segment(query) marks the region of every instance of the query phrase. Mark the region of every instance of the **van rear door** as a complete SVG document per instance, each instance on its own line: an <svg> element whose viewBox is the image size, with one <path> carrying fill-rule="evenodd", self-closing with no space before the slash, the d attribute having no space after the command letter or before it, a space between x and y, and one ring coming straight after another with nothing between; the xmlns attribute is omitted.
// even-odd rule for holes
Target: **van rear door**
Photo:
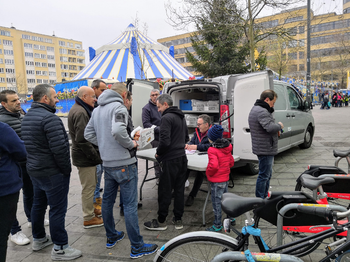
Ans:
<svg viewBox="0 0 350 262"><path fill-rule="evenodd" d="M257 156L252 153L252 148L250 131L248 121L249 114L256 100L260 98L260 94L267 89L274 89L273 84L273 73L269 70L267 71L259 72L236 76L234 77L232 93L234 104L234 125L233 142L234 146L233 153L235 155L239 155L242 160L257 160Z"/></svg>

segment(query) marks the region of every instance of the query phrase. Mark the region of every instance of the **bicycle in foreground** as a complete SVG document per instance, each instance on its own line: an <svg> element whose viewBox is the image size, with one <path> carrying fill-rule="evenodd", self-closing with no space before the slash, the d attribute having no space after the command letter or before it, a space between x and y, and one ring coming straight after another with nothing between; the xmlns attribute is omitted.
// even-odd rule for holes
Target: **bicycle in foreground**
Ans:
<svg viewBox="0 0 350 262"><path fill-rule="evenodd" d="M181 235L169 241L159 249L154 260L158 262L165 261L210 261L218 254L229 251L245 251L249 249L250 235L253 237L261 253L277 253L301 257L311 253L326 239L334 239L325 246L326 255L322 262L331 261L344 255L350 249L349 232L350 222L338 223L338 219L350 216L350 211L341 206L317 204L316 200L303 192L292 191L290 192L273 192L269 199L241 197L231 193L224 194L222 201L222 209L229 217L236 218L245 213L246 219L242 232L232 229L238 237L232 237L225 234L210 232L194 232ZM347 237L338 239L337 235L348 231ZM253 219L249 211L253 211L255 215ZM319 233L308 233L309 231ZM227 230L231 228L226 226Z"/></svg>

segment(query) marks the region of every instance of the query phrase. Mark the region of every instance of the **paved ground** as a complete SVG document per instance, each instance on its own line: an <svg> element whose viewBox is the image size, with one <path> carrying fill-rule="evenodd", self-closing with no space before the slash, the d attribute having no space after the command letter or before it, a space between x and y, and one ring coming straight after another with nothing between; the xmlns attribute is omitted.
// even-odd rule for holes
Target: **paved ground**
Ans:
<svg viewBox="0 0 350 262"><path fill-rule="evenodd" d="M316 124L316 131L312 148L305 150L300 150L298 146L278 155L275 159L273 178L271 182L272 190L279 191L294 190L295 180L306 168L308 164L318 164L331 165L335 162L332 153L333 148L349 149L350 145L350 108L333 108L329 110L321 110L317 106L313 111ZM130 244L127 237L112 249L105 249L106 240L104 228L84 229L82 217L80 194L81 188L76 168L74 166L70 185L68 209L66 220L66 228L69 235L69 244L83 252L83 257L75 261L130 261ZM204 230L201 226L201 212L206 194L200 191L193 207L185 207L185 213L183 218L184 228L176 231L170 222L168 230L161 232L155 232L147 231L143 226L144 222L156 217L157 207L157 187L154 180L145 184L143 192L143 206L139 211L139 224L145 243L156 243L160 246L177 235L192 231ZM9 240L7 261L18 261L29 262L50 261L50 247L38 252L33 252L30 244L26 246L17 246ZM245 196L254 196L256 176L248 176L237 171L234 178L235 187L228 191ZM27 228L22 199L18 207L18 218L24 233L32 239L31 229ZM117 229L125 231L124 218L119 216L119 209L116 204L114 211ZM316 250L311 257L302 258L305 261L319 261L323 254L322 250ZM139 185L145 175L145 161L139 160ZM206 210L207 219L212 225L213 215L210 202ZM153 261L153 255L139 259L138 261ZM239 217L237 229L242 225L243 217ZM347 169L346 165L342 162L341 167ZM253 247L251 251L259 251ZM190 192L186 189L185 196Z"/></svg>

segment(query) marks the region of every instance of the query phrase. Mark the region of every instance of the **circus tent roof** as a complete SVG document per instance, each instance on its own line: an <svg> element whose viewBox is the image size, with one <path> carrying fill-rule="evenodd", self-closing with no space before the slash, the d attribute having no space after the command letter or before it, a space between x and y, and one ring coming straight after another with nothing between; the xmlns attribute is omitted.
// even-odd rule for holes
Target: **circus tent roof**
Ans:
<svg viewBox="0 0 350 262"><path fill-rule="evenodd" d="M168 78L187 79L193 75L179 64L169 53L169 49L157 42L149 38L136 29L131 23L124 32L116 39L96 50L96 55L84 69L72 79L75 80L85 78L117 79L119 81L126 81L127 78L145 79L160 78Z"/></svg>

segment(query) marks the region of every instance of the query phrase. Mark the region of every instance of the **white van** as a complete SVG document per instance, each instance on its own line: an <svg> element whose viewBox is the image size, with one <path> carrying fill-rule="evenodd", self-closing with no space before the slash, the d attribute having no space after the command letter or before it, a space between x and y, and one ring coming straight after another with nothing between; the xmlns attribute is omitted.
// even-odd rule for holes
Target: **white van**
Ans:
<svg viewBox="0 0 350 262"><path fill-rule="evenodd" d="M212 119L213 123L220 124L224 127L224 132L223 136L231 141L233 145L233 154L240 156L240 160L235 167L245 166L248 173L253 174L258 174L257 156L252 153L250 131L248 123L248 115L256 100L260 98L260 94L267 89L272 89L277 93L278 97L275 106L275 110L274 117L276 121L284 123L284 131L279 138L278 149L278 153L298 145L302 148L307 148L311 146L315 128L314 120L308 102L305 102L293 86L281 81L274 81L272 72L269 70L254 73L239 75L231 75L218 77L206 80L196 80L166 83L163 92L171 95L174 101L174 105L179 107L185 114L189 130L189 134L193 134L196 127L196 118L201 114L208 114Z"/></svg>

